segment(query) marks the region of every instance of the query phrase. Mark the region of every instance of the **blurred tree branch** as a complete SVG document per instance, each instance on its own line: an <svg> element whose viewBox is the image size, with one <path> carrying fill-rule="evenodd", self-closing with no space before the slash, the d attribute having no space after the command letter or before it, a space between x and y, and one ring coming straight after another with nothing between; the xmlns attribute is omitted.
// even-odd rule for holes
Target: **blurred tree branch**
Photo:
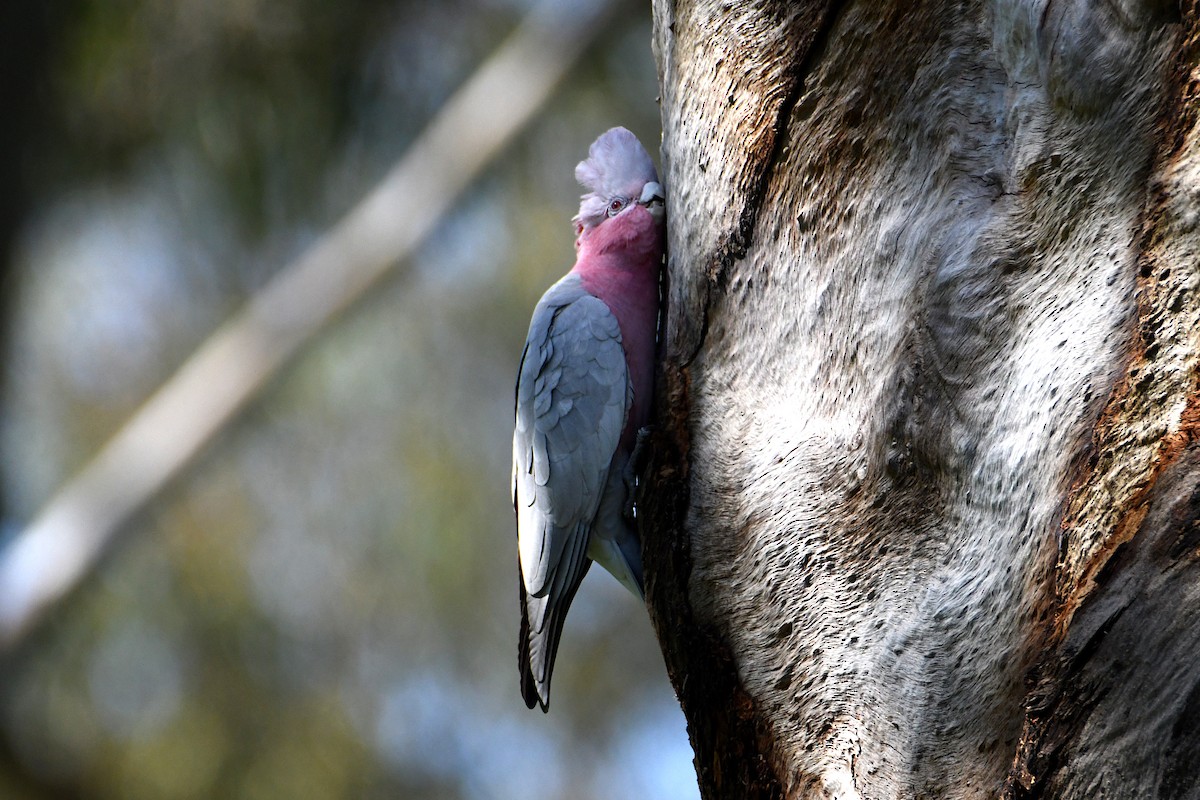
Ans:
<svg viewBox="0 0 1200 800"><path fill-rule="evenodd" d="M602 21L616 5L615 0L595 0L585 7L550 0L539 5L440 111L381 183L298 260L284 268L239 314L220 327L59 492L0 556L0 649L12 650L49 610L77 585L129 520L164 488L264 387L303 346L395 268L428 235L460 195L547 100L555 86L603 28Z"/></svg>

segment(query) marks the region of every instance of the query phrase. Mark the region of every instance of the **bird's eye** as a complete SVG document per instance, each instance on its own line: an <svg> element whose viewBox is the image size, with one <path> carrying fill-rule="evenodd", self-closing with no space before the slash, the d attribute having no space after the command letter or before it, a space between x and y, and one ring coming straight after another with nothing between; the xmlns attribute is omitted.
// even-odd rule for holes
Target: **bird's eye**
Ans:
<svg viewBox="0 0 1200 800"><path fill-rule="evenodd" d="M608 207L608 216L610 217L614 216L618 213L625 207L626 201L621 198L614 198L610 203Z"/></svg>

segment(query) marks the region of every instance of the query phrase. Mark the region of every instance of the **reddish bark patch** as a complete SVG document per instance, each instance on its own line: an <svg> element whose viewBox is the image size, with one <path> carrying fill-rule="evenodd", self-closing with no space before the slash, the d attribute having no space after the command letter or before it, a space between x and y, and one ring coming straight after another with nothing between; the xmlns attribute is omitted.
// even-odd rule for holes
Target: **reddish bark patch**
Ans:
<svg viewBox="0 0 1200 800"><path fill-rule="evenodd" d="M1076 572L1067 568L1066 557L1070 548L1087 546L1073 536L1091 510L1079 502L1087 487L1094 485L1111 465L1119 462L1130 445L1126 437L1131 419L1157 410L1151 395L1163 345L1160 341L1164 331L1188 332L1170 324L1182 309L1178 275L1171 276L1171 268L1194 269L1194 265L1174 265L1159 255L1164 234L1162 222L1172 199L1162 178L1188 152L1187 134L1196 127L1200 104L1200 84L1195 75L1200 61L1200 25L1196 1L1183 3L1183 32L1167 83L1170 88L1155 129L1160 146L1151 174L1161 178L1153 183L1142 216L1136 316L1136 332L1125 373L1111 392L1110 398L1095 427L1087 458L1067 497L1068 512L1063 523L1063 549L1056 589L1061 606L1058 635L1064 634L1073 613L1089 592L1093 580L1116 549L1133 535L1146 511L1147 499L1158 478L1200 434L1200 382L1195 374L1191 378L1179 427L1159 440L1152 464L1121 512L1107 539L1091 550Z"/></svg>
<svg viewBox="0 0 1200 800"><path fill-rule="evenodd" d="M1106 682L1081 677L1096 668L1096 656L1114 626L1121 626L1125 605L1115 612L1104 604L1114 602L1109 588L1121 572L1131 570L1129 548L1139 546L1139 537L1150 537L1159 550L1155 568L1165 572L1173 562L1196 559L1200 536L1195 519L1200 515L1196 501L1173 505L1167 522L1146 520L1165 492L1164 474L1198 467L1187 455L1200 437L1200 377L1192 370L1182 391L1163 392L1162 373L1180 365L1161 362L1173 336L1176 343L1191 333L1180 315L1196 302L1182 295L1180 272L1195 271L1195 264L1175 264L1164 250L1172 233L1169 226L1171 196L1166 177L1184 157L1194 157L1188 135L1196 128L1200 106L1200 4L1192 0L1180 4L1182 28L1170 73L1165 77L1169 88L1154 131L1159 145L1152 169L1151 187L1142 213L1137 285L1136 329L1124 374L1111 391L1067 494L1059 558L1055 578L1055 608L1046 630L1047 656L1031 679L1022 734L1004 795L1013 799L1064 795L1070 759L1086 725L1107 694ZM1170 786L1194 785L1196 760L1196 731L1180 730L1176 750L1188 752L1188 759L1175 758L1157 796L1173 796ZM1181 401L1185 404L1177 426L1151 443L1130 438L1134 422L1167 415L1165 405ZM1141 474L1121 476L1117 471L1141 448L1153 448ZM1126 482L1126 494L1095 495L1096 488L1111 480ZM1100 521L1101 539L1088 541L1080 532ZM1194 716L1183 713L1175 727L1195 727ZM1104 623L1095 626L1087 618L1107 613ZM1098 498L1118 503L1105 506Z"/></svg>

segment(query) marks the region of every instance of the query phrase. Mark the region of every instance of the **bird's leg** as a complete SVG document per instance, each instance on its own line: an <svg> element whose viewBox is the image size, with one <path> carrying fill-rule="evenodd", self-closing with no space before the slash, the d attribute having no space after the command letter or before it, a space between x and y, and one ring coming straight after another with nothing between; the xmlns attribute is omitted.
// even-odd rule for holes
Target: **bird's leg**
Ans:
<svg viewBox="0 0 1200 800"><path fill-rule="evenodd" d="M622 475L626 491L626 499L623 513L628 525L634 526L636 515L635 495L639 476L644 468L649 449L646 445L652 432L652 426L644 426L637 431L634 447L626 462Z"/></svg>

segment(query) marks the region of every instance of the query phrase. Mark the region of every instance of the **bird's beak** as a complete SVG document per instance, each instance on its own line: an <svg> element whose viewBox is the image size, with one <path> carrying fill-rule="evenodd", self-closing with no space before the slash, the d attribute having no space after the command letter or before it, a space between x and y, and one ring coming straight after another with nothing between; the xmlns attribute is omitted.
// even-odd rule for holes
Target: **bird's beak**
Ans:
<svg viewBox="0 0 1200 800"><path fill-rule="evenodd" d="M656 182L648 182L644 186L641 194L637 202L641 205L645 206L656 220L661 220L664 214L665 194L662 186Z"/></svg>

